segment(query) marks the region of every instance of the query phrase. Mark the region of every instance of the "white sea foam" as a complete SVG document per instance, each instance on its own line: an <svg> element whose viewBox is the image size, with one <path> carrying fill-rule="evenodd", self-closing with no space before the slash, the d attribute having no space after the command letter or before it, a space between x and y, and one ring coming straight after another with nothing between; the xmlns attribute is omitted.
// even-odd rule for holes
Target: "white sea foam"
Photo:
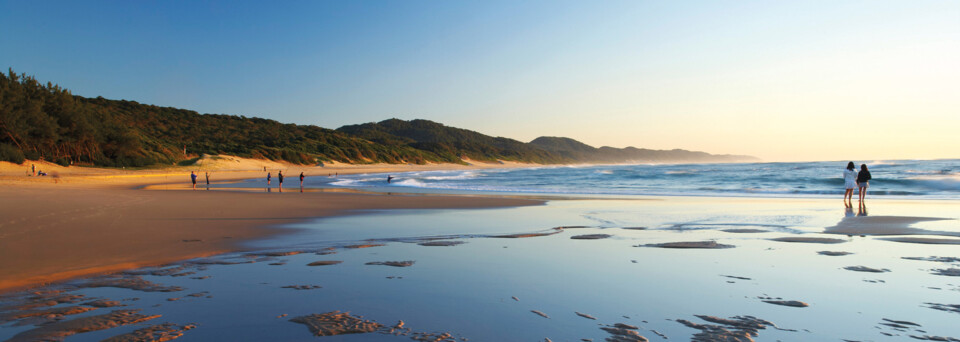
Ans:
<svg viewBox="0 0 960 342"><path fill-rule="evenodd" d="M479 174L477 172L469 171L464 171L457 174L451 175L447 175L427 176L419 177L420 179L429 180L457 180L470 179L479 177Z"/></svg>

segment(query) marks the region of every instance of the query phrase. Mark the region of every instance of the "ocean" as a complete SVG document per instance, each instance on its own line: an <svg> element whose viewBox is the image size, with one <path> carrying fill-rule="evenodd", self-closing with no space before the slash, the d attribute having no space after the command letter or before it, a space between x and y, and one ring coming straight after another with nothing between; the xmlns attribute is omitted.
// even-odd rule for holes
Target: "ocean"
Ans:
<svg viewBox="0 0 960 342"><path fill-rule="evenodd" d="M555 194L560 195L621 195L759 197L828 197L841 195L844 191L842 173L847 162L803 162L712 164L612 165L552 166L522 168L392 173L392 183L386 183L387 174L342 175L336 178L316 177L311 182L314 186L351 188L374 191L415 192ZM889 198L932 199L960 199L960 159L946 160L912 160L868 161L867 165L872 175L868 195Z"/></svg>

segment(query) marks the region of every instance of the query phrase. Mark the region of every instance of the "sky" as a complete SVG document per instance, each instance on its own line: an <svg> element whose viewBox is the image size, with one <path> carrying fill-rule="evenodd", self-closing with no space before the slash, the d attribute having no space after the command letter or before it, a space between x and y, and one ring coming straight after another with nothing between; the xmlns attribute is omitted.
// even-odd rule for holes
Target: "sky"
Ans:
<svg viewBox="0 0 960 342"><path fill-rule="evenodd" d="M427 120L527 142L539 136L566 136L594 146L697 150L721 154L748 154L770 161L915 159L960 158L960 1L514 1L92 1L0 0L0 66L69 88L74 94L190 109L202 113L235 114L331 128L392 118Z"/></svg>

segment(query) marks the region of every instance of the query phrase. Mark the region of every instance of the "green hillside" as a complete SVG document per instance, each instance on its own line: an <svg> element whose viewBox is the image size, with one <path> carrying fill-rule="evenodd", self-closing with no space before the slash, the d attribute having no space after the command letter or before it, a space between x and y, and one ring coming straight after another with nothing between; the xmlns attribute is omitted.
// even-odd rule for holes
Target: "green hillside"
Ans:
<svg viewBox="0 0 960 342"><path fill-rule="evenodd" d="M203 115L189 110L140 104L132 101L74 96L68 91L50 83L43 85L30 76L16 74L11 70L7 75L0 74L0 160L20 162L25 158L35 160L40 158L66 165L72 164L110 166L144 166L175 163L202 154L227 154L308 164L331 160L350 163L422 163L442 160L434 154L405 146L378 144L343 133L311 125L285 124L272 120L231 115Z"/></svg>
<svg viewBox="0 0 960 342"><path fill-rule="evenodd" d="M541 148L509 138L493 137L469 130L451 127L427 120L415 120L407 121L396 119L390 119L375 123L343 126L336 130L389 146L400 147L406 146L434 153L448 162L460 162L462 157L482 161L490 161L503 160L546 164L572 162L573 160L564 158Z"/></svg>
<svg viewBox="0 0 960 342"><path fill-rule="evenodd" d="M202 114L190 110L141 104L131 101L76 96L54 84L43 84L28 76L10 71L6 74L0 73L0 160L21 163L24 159L53 161L63 165L134 166L168 165L192 159L202 154L224 154L310 164L326 161L350 163L422 163L433 162L464 163L463 159L492 162L501 160L545 164L579 163L672 162L728 162L757 160L746 156L715 155L683 150L653 150L632 148L592 147L572 139L560 137L542 137L528 143L502 137L495 137L426 120L407 121L394 119L379 122L345 126L335 130L309 125L284 124L273 120L232 115Z"/></svg>

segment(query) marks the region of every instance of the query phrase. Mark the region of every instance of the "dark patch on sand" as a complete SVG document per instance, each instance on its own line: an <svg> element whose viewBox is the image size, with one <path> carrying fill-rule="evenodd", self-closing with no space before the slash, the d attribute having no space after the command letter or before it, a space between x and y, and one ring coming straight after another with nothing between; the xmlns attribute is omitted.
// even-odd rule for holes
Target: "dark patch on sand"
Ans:
<svg viewBox="0 0 960 342"><path fill-rule="evenodd" d="M160 317L160 315L154 315L150 316L139 314L139 310L118 310L108 314L79 318L67 321L57 322L41 326L37 328L19 333L7 342L30 341L57 341L74 334L113 328L119 326L138 323Z"/></svg>
<svg viewBox="0 0 960 342"><path fill-rule="evenodd" d="M324 314L314 314L296 317L289 320L293 322L307 325L308 329L316 336L332 336L346 334L369 333L379 330L382 326L381 324L371 321L352 316L347 312L332 311Z"/></svg>
<svg viewBox="0 0 960 342"><path fill-rule="evenodd" d="M910 321L894 320L886 318L883 318L879 324L897 328L904 329L911 329L911 327L920 327L921 325Z"/></svg>
<svg viewBox="0 0 960 342"><path fill-rule="evenodd" d="M960 277L960 268L950 268L948 269L934 269L932 270L934 275L951 276Z"/></svg>
<svg viewBox="0 0 960 342"><path fill-rule="evenodd" d="M348 245L343 247L345 248L354 249L369 248L376 247L385 246L385 244L357 244L355 245Z"/></svg>
<svg viewBox="0 0 960 342"><path fill-rule="evenodd" d="M555 229L576 229L589 228L593 228L590 226L580 225L576 225L574 226L561 226L553 228Z"/></svg>
<svg viewBox="0 0 960 342"><path fill-rule="evenodd" d="M334 247L328 247L316 252L315 253L315 254L320 255L325 255L336 254L336 248Z"/></svg>
<svg viewBox="0 0 960 342"><path fill-rule="evenodd" d="M763 302L771 304L779 305L783 306L796 307L800 308L809 306L807 303L799 301L793 300L762 300Z"/></svg>
<svg viewBox="0 0 960 342"><path fill-rule="evenodd" d="M60 290L53 290L49 291L36 291L31 293L31 295L14 300L10 298L6 298L0 297L7 304L0 307L0 311L18 311L69 303L75 303L86 298L84 295L66 295Z"/></svg>
<svg viewBox="0 0 960 342"><path fill-rule="evenodd" d="M348 312L342 313L338 311L295 317L289 321L306 325L315 336L330 336L348 334L377 333L398 336L407 336L416 341L445 342L459 340L449 332L414 332L409 328L405 327L405 323L401 320L393 326L385 326L374 321L362 319L362 316L351 316ZM469 340L460 336L459 341Z"/></svg>
<svg viewBox="0 0 960 342"><path fill-rule="evenodd" d="M913 335L908 335L912 338L919 340L935 341L942 342L960 342L960 339L949 337L940 336L920 335L921 336Z"/></svg>
<svg viewBox="0 0 960 342"><path fill-rule="evenodd" d="M955 313L960 314L960 304L950 304L928 303L924 303L927 305L926 307L933 309L942 311Z"/></svg>
<svg viewBox="0 0 960 342"><path fill-rule="evenodd" d="M126 306L118 301L114 301L105 299L101 299L99 300L93 301L85 303L82 304L84 305L91 306L101 308L113 307L122 306Z"/></svg>
<svg viewBox="0 0 960 342"><path fill-rule="evenodd" d="M886 238L880 238L877 240L882 240L905 243L924 244L956 245L960 245L960 239L950 238L935 238L913 237L890 237Z"/></svg>
<svg viewBox="0 0 960 342"><path fill-rule="evenodd" d="M612 335L606 339L606 341L615 342L648 342L649 340L643 336L640 335L638 331L639 327L622 323L615 323L617 324L599 327L600 329Z"/></svg>
<svg viewBox="0 0 960 342"><path fill-rule="evenodd" d="M288 288L298 290L309 290L322 288L321 286L317 285L286 285L288 286L283 286L280 288Z"/></svg>
<svg viewBox="0 0 960 342"><path fill-rule="evenodd" d="M598 319L591 315L578 312L575 312L575 314L581 317L593 320L595 320Z"/></svg>
<svg viewBox="0 0 960 342"><path fill-rule="evenodd" d="M138 276L128 276L124 277L118 276L106 276L108 277L95 278L76 286L83 288L94 288L107 287L122 288L145 292L173 292L182 291L184 288L177 286L167 286L145 280Z"/></svg>
<svg viewBox="0 0 960 342"><path fill-rule="evenodd" d="M540 311L536 310L531 310L531 312L540 316L544 318L549 318L547 319L551 318L546 314Z"/></svg>
<svg viewBox="0 0 960 342"><path fill-rule="evenodd" d="M769 224L739 223L694 223L688 223L674 224L669 227L663 229L668 230L685 231L700 230L719 230L724 231L731 230L735 233L739 230L755 230L750 232L768 232L768 230L755 228L744 228L747 227L751 227L770 228L781 231L786 231L788 227L783 225Z"/></svg>
<svg viewBox="0 0 960 342"><path fill-rule="evenodd" d="M380 262L368 262L364 264L367 265L379 265L397 267L407 267L411 266L416 262L414 261L384 261Z"/></svg>
<svg viewBox="0 0 960 342"><path fill-rule="evenodd" d="M196 328L196 324L181 325L172 323L162 323L164 324L155 325L140 329L134 331L126 334L116 336L106 339L100 342L158 342L169 341L183 336L184 332Z"/></svg>
<svg viewBox="0 0 960 342"><path fill-rule="evenodd" d="M737 276L727 275L721 275L722 277L733 278L731 279L748 280L753 280L750 278Z"/></svg>
<svg viewBox="0 0 960 342"><path fill-rule="evenodd" d="M739 228L734 228L732 229L725 229L721 230L721 231L729 233L768 233L771 231L759 229Z"/></svg>
<svg viewBox="0 0 960 342"><path fill-rule="evenodd" d="M719 249L734 248L734 245L720 244L715 241L691 241L689 242L676 242L640 245L639 246L664 248L687 249Z"/></svg>
<svg viewBox="0 0 960 342"><path fill-rule="evenodd" d="M164 276L172 276L178 274L186 270L186 267L182 265L179 265L174 267L153 269L132 270L124 271L123 274L132 275L141 275Z"/></svg>
<svg viewBox="0 0 960 342"><path fill-rule="evenodd" d="M760 330L764 330L769 326L776 328L774 324L768 321L751 316L737 316L727 319L703 315L694 315L702 320L713 324L700 324L682 319L677 319L676 321L686 326L701 331L693 336L691 341L696 342L730 341L733 342L749 342L754 341L752 338L758 336Z"/></svg>
<svg viewBox="0 0 960 342"><path fill-rule="evenodd" d="M418 245L425 246L455 246L466 243L462 241L440 240L442 241L430 241L422 242L418 243Z"/></svg>
<svg viewBox="0 0 960 342"><path fill-rule="evenodd" d="M832 244L843 243L847 241L845 240L832 238L812 237L801 237L784 237L769 239L772 241L784 242L799 243L813 243Z"/></svg>
<svg viewBox="0 0 960 342"><path fill-rule="evenodd" d="M610 237L613 235L607 234L587 234L585 235L580 235L572 236L571 239L586 240L605 239Z"/></svg>
<svg viewBox="0 0 960 342"><path fill-rule="evenodd" d="M236 261L217 259L200 259L196 260L193 260L188 263L199 265L227 265L248 264L255 263L255 261L250 259L244 260Z"/></svg>
<svg viewBox="0 0 960 342"><path fill-rule="evenodd" d="M890 270L888 269L880 269L872 268L864 266L848 266L843 268L843 269L851 271L864 272L877 273L881 273L890 272Z"/></svg>
<svg viewBox="0 0 960 342"><path fill-rule="evenodd" d="M48 309L20 311L15 313L0 314L0 322L4 322L27 319L30 318L36 318L28 322L24 322L18 325L32 324L37 325L57 320L62 320L64 316L73 315L95 310L97 309L93 307L72 306L67 307L51 308Z"/></svg>
<svg viewBox="0 0 960 342"><path fill-rule="evenodd" d="M931 256L929 257L902 257L902 259L910 260L925 261L937 262L948 263L960 263L960 258L954 257L941 257Z"/></svg>
<svg viewBox="0 0 960 342"><path fill-rule="evenodd" d="M342 263L342 261L336 260L325 260L323 261L317 261L307 264L307 266L323 266L334 265Z"/></svg>
<svg viewBox="0 0 960 342"><path fill-rule="evenodd" d="M303 251L276 251L274 252L269 252L253 254L251 255L276 257L287 256L295 255L303 253Z"/></svg>
<svg viewBox="0 0 960 342"><path fill-rule="evenodd" d="M646 230L649 228L645 227L621 227L621 229L630 230Z"/></svg>
<svg viewBox="0 0 960 342"><path fill-rule="evenodd" d="M854 254L850 252L840 251L820 251L816 253L820 254L818 255L833 256L842 256Z"/></svg>
<svg viewBox="0 0 960 342"><path fill-rule="evenodd" d="M552 235L557 234L563 231L563 229L558 227L545 232L529 233L524 233L501 235L492 235L488 237L495 238L522 238L539 237L548 236Z"/></svg>

